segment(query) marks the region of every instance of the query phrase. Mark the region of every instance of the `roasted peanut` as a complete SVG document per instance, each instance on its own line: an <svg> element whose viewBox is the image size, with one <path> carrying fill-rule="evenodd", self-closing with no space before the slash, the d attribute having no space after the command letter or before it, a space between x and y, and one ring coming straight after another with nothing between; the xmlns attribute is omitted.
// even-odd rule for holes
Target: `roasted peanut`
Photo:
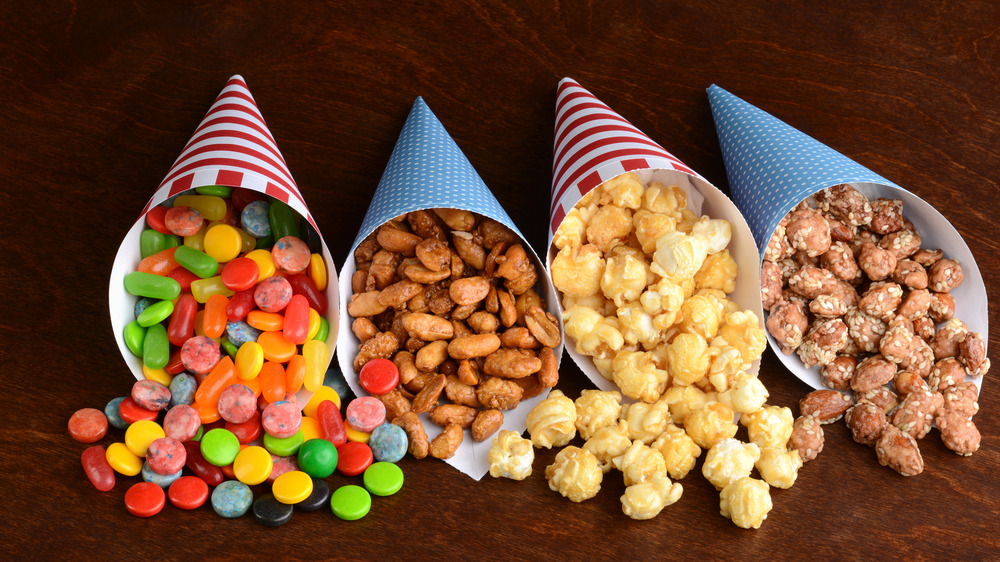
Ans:
<svg viewBox="0 0 1000 562"><path fill-rule="evenodd" d="M424 428L418 416L411 411L393 419L392 423L403 428L408 437L408 449L410 453L414 458L421 459L426 457L429 451L429 446L427 436Z"/></svg>
<svg viewBox="0 0 1000 562"><path fill-rule="evenodd" d="M558 346L561 341L561 336L559 328L555 323L547 317L545 311L537 305L533 305L526 310L525 315L525 322L527 327L533 336L544 346L554 348Z"/></svg>
<svg viewBox="0 0 1000 562"><path fill-rule="evenodd" d="M475 387L471 385L463 383L457 375L446 375L446 383L444 391L446 396L451 402L474 408L482 407L476 395Z"/></svg>
<svg viewBox="0 0 1000 562"><path fill-rule="evenodd" d="M488 375L507 379L514 378L521 378L538 372L541 368L541 360L528 351L517 349L499 349L485 357L483 364L483 372Z"/></svg>
<svg viewBox="0 0 1000 562"><path fill-rule="evenodd" d="M363 270L359 269L352 275L351 285L352 287L352 294L359 294L365 292L368 288L366 282L368 278L368 269Z"/></svg>
<svg viewBox="0 0 1000 562"><path fill-rule="evenodd" d="M474 386L479 384L478 365L475 361L466 359L459 362L457 373L459 380L466 385Z"/></svg>
<svg viewBox="0 0 1000 562"><path fill-rule="evenodd" d="M506 348L535 349L542 346L534 336L533 336L528 328L520 326L513 326L500 334L501 345Z"/></svg>
<svg viewBox="0 0 1000 562"><path fill-rule="evenodd" d="M406 219L413 232L422 238L427 239L435 239L441 242L446 242L446 237L444 231L434 216L428 210L416 210L407 214Z"/></svg>
<svg viewBox="0 0 1000 562"><path fill-rule="evenodd" d="M362 343L375 336L379 330L369 318L365 317L358 317L352 323L352 332L358 339Z"/></svg>
<svg viewBox="0 0 1000 562"><path fill-rule="evenodd" d="M374 290L352 295L348 304L348 313L353 317L369 317L379 314L387 309L387 306L379 302L380 291Z"/></svg>
<svg viewBox="0 0 1000 562"><path fill-rule="evenodd" d="M553 349L549 347L545 347L537 354L541 362L541 367L536 375L541 386L547 388L553 388L558 382L559 378L558 365L558 361Z"/></svg>
<svg viewBox="0 0 1000 562"><path fill-rule="evenodd" d="M500 324L499 321L495 315L485 311L475 311L466 320L467 324L474 332L482 334L485 333L495 333Z"/></svg>
<svg viewBox="0 0 1000 562"><path fill-rule="evenodd" d="M450 267L452 254L449 248L441 241L435 238L426 238L415 246L415 254L418 260L428 269L432 271L438 271Z"/></svg>
<svg viewBox="0 0 1000 562"><path fill-rule="evenodd" d="M432 408L429 412L429 418L435 423L441 426L445 426L451 424L455 424L464 429L469 429L476 416L476 409L471 407L459 404L442 404Z"/></svg>
<svg viewBox="0 0 1000 562"><path fill-rule="evenodd" d="M403 316L402 321L404 327L411 336L426 341L446 340L454 336L454 328L452 324L449 320L434 315L423 313L408 313Z"/></svg>
<svg viewBox="0 0 1000 562"><path fill-rule="evenodd" d="M508 290L502 290L498 289L497 294L499 305L499 317L502 325L508 327L513 326L517 320L517 312L514 298Z"/></svg>
<svg viewBox="0 0 1000 562"><path fill-rule="evenodd" d="M367 264L371 262L374 256L381 248L377 242L374 233L365 238L358 246L355 250L354 256L360 270L362 264Z"/></svg>
<svg viewBox="0 0 1000 562"><path fill-rule="evenodd" d="M465 320L479 308L478 303L463 305L457 306L453 308L450 315L453 320Z"/></svg>
<svg viewBox="0 0 1000 562"><path fill-rule="evenodd" d="M382 248L392 252L397 252L405 256L410 257L414 255L414 250L417 244L421 241L421 237L415 234L405 231L390 223L380 227L377 233L377 241Z"/></svg>
<svg viewBox="0 0 1000 562"><path fill-rule="evenodd" d="M446 376L439 374L433 376L421 390L415 396L411 407L411 411L417 414L423 413L428 411L436 405L446 383Z"/></svg>
<svg viewBox="0 0 1000 562"><path fill-rule="evenodd" d="M471 426L471 432L474 440L479 442L483 441L493 435L502 426L504 419L503 413L499 410L495 409L487 409L479 412L476 417Z"/></svg>
<svg viewBox="0 0 1000 562"><path fill-rule="evenodd" d="M360 346L359 351L353 362L354 369L356 373L360 372L361 367L370 360L377 358L384 358L389 359L398 350L398 341L394 334L390 332L379 332Z"/></svg>
<svg viewBox="0 0 1000 562"><path fill-rule="evenodd" d="M449 342L442 340L438 340L429 343L418 350L415 356L415 365L421 371L433 371L447 359Z"/></svg>
<svg viewBox="0 0 1000 562"><path fill-rule="evenodd" d="M496 351L500 348L501 342L500 338L494 334L478 334L459 337L452 340L447 345L447 352L451 357L459 360L480 357L485 357Z"/></svg>
<svg viewBox="0 0 1000 562"><path fill-rule="evenodd" d="M408 301L422 291L423 286L409 279L404 279L395 283L389 285L378 294L378 302L386 307L398 309L404 308Z"/></svg>
<svg viewBox="0 0 1000 562"><path fill-rule="evenodd" d="M521 400L527 400L536 396L537 396L547 389L538 381L537 373L524 377L509 379L522 389Z"/></svg>
<svg viewBox="0 0 1000 562"><path fill-rule="evenodd" d="M475 224L475 216L471 211L449 208L438 208L433 211L447 226L453 230L465 232L471 230Z"/></svg>
<svg viewBox="0 0 1000 562"><path fill-rule="evenodd" d="M432 457L440 459L446 459L451 458L455 454L463 439L463 430L458 424L448 424L437 437L432 440L430 444L429 452Z"/></svg>
<svg viewBox="0 0 1000 562"><path fill-rule="evenodd" d="M417 376L418 370L415 364L415 357L413 353L408 351L400 351L393 357L393 361L399 372L400 381L403 385L407 384Z"/></svg>
<svg viewBox="0 0 1000 562"><path fill-rule="evenodd" d="M449 295L453 302L459 305L470 305L478 303L484 299L489 291L490 284L488 279L480 276L459 279L453 282L449 288Z"/></svg>
<svg viewBox="0 0 1000 562"><path fill-rule="evenodd" d="M485 407L494 409L505 410L515 408L520 401L524 391L520 386L513 381L503 379L495 377L491 377L481 383L477 388L476 394L479 400Z"/></svg>
<svg viewBox="0 0 1000 562"><path fill-rule="evenodd" d="M402 394L398 389L394 389L389 392L377 397L386 409L386 419L392 420L397 418L410 411L411 407L410 403Z"/></svg>
<svg viewBox="0 0 1000 562"><path fill-rule="evenodd" d="M451 270L448 268L444 268L438 271L434 271L419 263L406 265L403 273L406 277L418 283L428 284L444 280L451 276Z"/></svg>
<svg viewBox="0 0 1000 562"><path fill-rule="evenodd" d="M454 245L455 251L462 260L471 267L477 270L483 270L485 266L486 252L482 245L478 244L467 232L453 232L452 240Z"/></svg>
<svg viewBox="0 0 1000 562"><path fill-rule="evenodd" d="M517 235L504 225L492 219L484 218L478 228L479 233L482 237L482 243L485 248L491 249L500 243L504 243L508 244L518 243Z"/></svg>
<svg viewBox="0 0 1000 562"><path fill-rule="evenodd" d="M507 249L502 260L496 261L499 265L496 271L497 276L510 280L516 279L530 269L534 268L524 248L521 244L514 244Z"/></svg>
<svg viewBox="0 0 1000 562"><path fill-rule="evenodd" d="M435 373L430 373L418 372L418 374L408 383L402 386L408 391L412 393L418 393L428 386L431 380L439 374Z"/></svg>

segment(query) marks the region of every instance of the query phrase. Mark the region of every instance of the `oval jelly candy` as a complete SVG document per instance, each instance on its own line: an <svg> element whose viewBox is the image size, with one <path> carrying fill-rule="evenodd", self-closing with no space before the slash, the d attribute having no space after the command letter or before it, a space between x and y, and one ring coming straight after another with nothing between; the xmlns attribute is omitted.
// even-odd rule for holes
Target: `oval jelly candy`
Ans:
<svg viewBox="0 0 1000 562"><path fill-rule="evenodd" d="M229 198L234 191L232 187L220 185L210 185L208 186L202 186L195 188L196 193L203 195L210 195L222 198Z"/></svg>
<svg viewBox="0 0 1000 562"><path fill-rule="evenodd" d="M175 346L182 346L186 340L194 335L196 315L198 311L198 304L194 297L189 294L182 294L178 299L176 304L173 309L167 329L168 338L171 344Z"/></svg>
<svg viewBox="0 0 1000 562"><path fill-rule="evenodd" d="M161 324L153 324L147 328L146 336L144 342L142 359L144 364L153 369L160 369L165 367L169 360L169 341L165 327Z"/></svg>
<svg viewBox="0 0 1000 562"><path fill-rule="evenodd" d="M179 264L199 277L205 279L215 276L218 271L219 261L206 253L185 245L177 248L174 254L174 258Z"/></svg>
<svg viewBox="0 0 1000 562"><path fill-rule="evenodd" d="M170 317L174 310L174 305L172 301L166 300L161 300L145 308L136 320L140 326L146 327L160 323Z"/></svg>
<svg viewBox="0 0 1000 562"><path fill-rule="evenodd" d="M224 476L220 468L208 462L201 453L200 446L200 442L193 441L183 442L187 453L186 466L193 474L206 482L209 486L216 486L220 484L224 481Z"/></svg>
<svg viewBox="0 0 1000 562"><path fill-rule="evenodd" d="M126 290L131 294L138 296L161 300L172 300L180 295L180 286L178 282L170 278L153 274L136 271L128 274L124 277L124 282Z"/></svg>
<svg viewBox="0 0 1000 562"><path fill-rule="evenodd" d="M142 459L134 454L124 443L118 442L110 444L106 451L106 459L108 463L115 471L127 476L136 476L141 472L143 463Z"/></svg>
<svg viewBox="0 0 1000 562"><path fill-rule="evenodd" d="M104 412L110 425L118 429L123 429L127 428L130 422L126 421L122 416L120 412L121 403L126 400L126 397L117 397L108 402L108 403L105 407Z"/></svg>
<svg viewBox="0 0 1000 562"><path fill-rule="evenodd" d="M261 436L262 428L259 413L255 411L249 420L238 424L226 421L225 428L233 433L238 439L241 444L247 444L256 440Z"/></svg>
<svg viewBox="0 0 1000 562"><path fill-rule="evenodd" d="M85 472L88 478L95 488L101 491L108 491L114 488L115 484L114 470L108 462L105 449L99 445L95 445L84 450L81 456L81 461Z"/></svg>
<svg viewBox="0 0 1000 562"><path fill-rule="evenodd" d="M123 339L130 352L137 357L143 357L143 349L146 333L146 328L140 325L137 321L133 320L127 324L123 330Z"/></svg>
<svg viewBox="0 0 1000 562"><path fill-rule="evenodd" d="M271 236L271 227L269 215L270 203L266 201L258 200L248 204L242 209L240 220L243 229L255 238L262 238Z"/></svg>
<svg viewBox="0 0 1000 562"><path fill-rule="evenodd" d="M269 216L271 228L271 233L275 241L288 236L293 236L297 238L301 238L297 213L286 204L280 201L275 200L271 202L269 210Z"/></svg>
<svg viewBox="0 0 1000 562"><path fill-rule="evenodd" d="M134 423L140 420L155 420L158 416L158 412L146 409L139 406L130 396L124 398L119 404L118 408L121 419L128 424Z"/></svg>
<svg viewBox="0 0 1000 562"><path fill-rule="evenodd" d="M226 212L226 205L225 200L221 197L209 194L194 194L186 193L175 198L174 203L174 207L189 207L195 209L207 221L218 221L222 219Z"/></svg>
<svg viewBox="0 0 1000 562"><path fill-rule="evenodd" d="M171 393L171 398L170 405L173 406L180 404L190 405L194 400L195 393L197 388L197 382L195 378L189 374L181 372L174 377L171 381L168 387Z"/></svg>

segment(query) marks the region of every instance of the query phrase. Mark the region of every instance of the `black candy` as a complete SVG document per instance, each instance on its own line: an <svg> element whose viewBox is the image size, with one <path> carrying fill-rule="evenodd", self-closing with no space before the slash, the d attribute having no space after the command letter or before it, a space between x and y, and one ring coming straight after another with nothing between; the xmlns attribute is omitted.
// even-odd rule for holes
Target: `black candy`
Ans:
<svg viewBox="0 0 1000 562"><path fill-rule="evenodd" d="M309 512L316 511L327 506L331 496L330 488L324 480L312 477L313 491L309 497L295 505L298 510Z"/></svg>
<svg viewBox="0 0 1000 562"><path fill-rule="evenodd" d="M290 521L294 511L293 505L285 504L278 501L271 495L265 495L256 499L253 503L252 509L255 520L266 526L273 527L282 525Z"/></svg>

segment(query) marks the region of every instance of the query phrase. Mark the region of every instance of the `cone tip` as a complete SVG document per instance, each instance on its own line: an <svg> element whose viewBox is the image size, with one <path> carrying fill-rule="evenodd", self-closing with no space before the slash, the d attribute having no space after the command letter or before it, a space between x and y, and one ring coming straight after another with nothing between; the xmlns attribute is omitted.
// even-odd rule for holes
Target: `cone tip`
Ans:
<svg viewBox="0 0 1000 562"><path fill-rule="evenodd" d="M564 84L568 83L572 84L579 85L578 82L573 79L569 77L564 77L559 81L559 85L561 88Z"/></svg>

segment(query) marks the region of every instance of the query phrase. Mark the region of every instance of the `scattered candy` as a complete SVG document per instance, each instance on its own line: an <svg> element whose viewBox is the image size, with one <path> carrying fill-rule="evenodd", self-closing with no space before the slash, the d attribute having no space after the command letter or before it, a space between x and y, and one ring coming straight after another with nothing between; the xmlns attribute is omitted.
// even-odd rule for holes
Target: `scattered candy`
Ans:
<svg viewBox="0 0 1000 562"><path fill-rule="evenodd" d="M119 404L118 412L121 419L127 424L132 424L140 420L153 421L158 417L158 412L145 409L140 406L130 397L125 397Z"/></svg>
<svg viewBox="0 0 1000 562"><path fill-rule="evenodd" d="M202 425L197 411L189 405L183 404L179 404L171 408L165 416L163 422L163 429L166 436L175 439L180 442L189 441L194 439Z"/></svg>
<svg viewBox="0 0 1000 562"><path fill-rule="evenodd" d="M161 475L166 475L179 474L186 462L186 450L180 441L171 437L162 437L151 442L148 447L145 457L148 464L153 471Z"/></svg>
<svg viewBox="0 0 1000 562"><path fill-rule="evenodd" d="M162 488L166 488L182 476L182 471L179 470L174 473L164 475L155 472L150 466L148 462L144 462L140 475L143 481L155 484Z"/></svg>
<svg viewBox="0 0 1000 562"><path fill-rule="evenodd" d="M382 358L376 358L369 361L362 366L359 376L359 381L361 385L367 392L373 396L378 396L388 393L396 387L399 381L399 372L397 367L392 361Z"/></svg>
<svg viewBox="0 0 1000 562"><path fill-rule="evenodd" d="M125 433L125 444L132 453L138 457L143 457L147 454L147 450L151 443L160 438L165 437L165 433L162 427L154 421L146 420L140 420L131 424Z"/></svg>
<svg viewBox="0 0 1000 562"><path fill-rule="evenodd" d="M211 495L211 503L214 511L221 516L227 518L235 518L240 517L246 513L251 507L253 500L253 494L250 488L244 483L234 480L227 480L217 486Z"/></svg>
<svg viewBox="0 0 1000 562"><path fill-rule="evenodd" d="M338 459L337 447L332 443L324 439L312 439L305 442L299 449L297 458L300 470L315 478L325 478L331 475L337 467Z"/></svg>
<svg viewBox="0 0 1000 562"><path fill-rule="evenodd" d="M313 490L309 497L294 505L296 510L308 512L316 511L327 505L330 499L331 491L325 480L318 478L312 477Z"/></svg>
<svg viewBox="0 0 1000 562"><path fill-rule="evenodd" d="M302 413L298 406L291 402L282 400L270 404L265 408L262 414L262 424L266 433L274 437L281 438L290 437L299 431L301 425Z"/></svg>
<svg viewBox="0 0 1000 562"><path fill-rule="evenodd" d="M346 418L348 425L360 432L366 433L370 433L377 427L386 421L385 417L386 413L385 407L380 400L372 396L364 396L351 401L348 405L346 411Z"/></svg>
<svg viewBox="0 0 1000 562"><path fill-rule="evenodd" d="M70 418L68 424L68 430L72 438L81 443L93 443L101 439L106 435L109 423L107 416L100 410L92 408L84 408L75 412Z"/></svg>
<svg viewBox="0 0 1000 562"><path fill-rule="evenodd" d="M272 454L262 447L256 446L250 446L239 452L233 463L233 471L237 479L245 484L253 486L265 482L271 473L273 467Z"/></svg>
<svg viewBox="0 0 1000 562"><path fill-rule="evenodd" d="M201 440L200 445L201 454L209 463L218 467L226 466L232 464L240 450L240 444L238 438L231 432L222 428L215 428L205 433Z"/></svg>
<svg viewBox="0 0 1000 562"><path fill-rule="evenodd" d="M353 485L346 485L339 488L332 494L330 502L331 508L334 514L341 519L350 521L359 519L365 516L369 512L371 505L371 497L368 491L359 486Z"/></svg>
<svg viewBox="0 0 1000 562"><path fill-rule="evenodd" d="M304 441L304 435L301 429L294 434L288 437L280 438L267 433L264 435L263 440L264 447L271 453L283 457L290 457L297 454Z"/></svg>
<svg viewBox="0 0 1000 562"><path fill-rule="evenodd" d="M159 411L165 409L169 406L171 395L170 390L162 384L151 380L141 380L134 383L131 392L131 399L142 408L153 411Z"/></svg>
<svg viewBox="0 0 1000 562"><path fill-rule="evenodd" d="M108 462L105 449L99 445L95 445L84 450L81 456L82 465L88 478L95 488L101 491L108 491L114 488L115 484L114 470Z"/></svg>
<svg viewBox="0 0 1000 562"><path fill-rule="evenodd" d="M408 449L409 442L406 433L400 426L389 423L385 423L373 429L368 444L376 461L392 463L398 462L404 456Z"/></svg>
<svg viewBox="0 0 1000 562"><path fill-rule="evenodd" d="M104 413L110 425L118 429L126 429L130 423L123 419L120 413L120 407L122 403L126 398L124 397L117 397L108 402L104 409Z"/></svg>
<svg viewBox="0 0 1000 562"><path fill-rule="evenodd" d="M295 470L284 473L276 479L272 485L272 492L276 500L282 503L289 504L296 504L308 498L312 492L312 480L310 476L304 472L298 470Z"/></svg>
<svg viewBox="0 0 1000 562"><path fill-rule="evenodd" d="M371 493L380 496L386 496L393 495L401 489L404 481L402 470L395 464L387 462L375 462L364 471L363 480L365 488Z"/></svg>
<svg viewBox="0 0 1000 562"><path fill-rule="evenodd" d="M165 503L165 494L162 488L156 484L149 482L139 482L131 486L126 492L124 498L126 509L132 514L139 517L149 517L158 513L163 507Z"/></svg>
<svg viewBox="0 0 1000 562"><path fill-rule="evenodd" d="M256 521L266 526L273 527L282 525L290 521L294 511L293 505L280 502L272 495L265 495L256 499L253 504L253 514Z"/></svg>
<svg viewBox="0 0 1000 562"><path fill-rule="evenodd" d="M172 505L180 509L189 510L197 509L203 505L207 499L209 494L208 484L200 478L188 475L180 477L169 486L167 495Z"/></svg>
<svg viewBox="0 0 1000 562"><path fill-rule="evenodd" d="M373 455L371 449L367 444L358 442L348 442L338 448L338 458L337 471L346 476L356 476L363 473L373 462Z"/></svg>

